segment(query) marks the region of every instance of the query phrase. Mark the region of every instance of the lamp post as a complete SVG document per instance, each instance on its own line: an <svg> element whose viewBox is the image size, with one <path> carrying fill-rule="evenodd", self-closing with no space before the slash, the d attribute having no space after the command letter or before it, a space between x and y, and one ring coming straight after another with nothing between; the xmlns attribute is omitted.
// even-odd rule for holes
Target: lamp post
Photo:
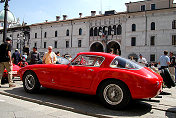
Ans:
<svg viewBox="0 0 176 118"><path fill-rule="evenodd" d="M8 5L8 1L11 1L9 0L1 0L0 3L4 3L5 1L4 10L4 25L3 38L3 42L5 42L7 35L7 17Z"/></svg>

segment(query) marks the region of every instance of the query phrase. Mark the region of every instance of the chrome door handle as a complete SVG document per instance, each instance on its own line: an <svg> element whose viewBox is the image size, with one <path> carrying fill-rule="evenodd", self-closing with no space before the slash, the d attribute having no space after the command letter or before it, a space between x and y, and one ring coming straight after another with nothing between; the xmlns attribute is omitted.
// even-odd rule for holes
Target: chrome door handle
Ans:
<svg viewBox="0 0 176 118"><path fill-rule="evenodd" d="M90 71L95 71L92 69L87 69Z"/></svg>

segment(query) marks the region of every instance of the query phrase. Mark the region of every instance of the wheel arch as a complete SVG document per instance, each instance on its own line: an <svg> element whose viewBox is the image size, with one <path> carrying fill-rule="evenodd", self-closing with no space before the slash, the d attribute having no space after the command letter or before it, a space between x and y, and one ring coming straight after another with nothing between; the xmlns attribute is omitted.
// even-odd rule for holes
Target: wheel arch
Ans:
<svg viewBox="0 0 176 118"><path fill-rule="evenodd" d="M23 75L22 78L22 82L24 78L24 75L28 72L30 72L36 75L37 79L38 78L36 73L32 70L26 70Z"/></svg>
<svg viewBox="0 0 176 118"><path fill-rule="evenodd" d="M113 78L108 78L103 80L99 83L99 84L96 91L96 95L97 95L103 83L107 82L108 81L112 80L120 82L126 86L127 87L131 97L131 93L129 88L126 83L121 80Z"/></svg>

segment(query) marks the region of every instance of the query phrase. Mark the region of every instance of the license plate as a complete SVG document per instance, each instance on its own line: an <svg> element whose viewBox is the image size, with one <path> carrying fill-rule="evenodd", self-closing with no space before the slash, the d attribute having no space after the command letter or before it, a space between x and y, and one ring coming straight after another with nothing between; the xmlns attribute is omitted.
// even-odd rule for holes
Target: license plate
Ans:
<svg viewBox="0 0 176 118"><path fill-rule="evenodd" d="M17 71L12 71L12 74L17 74Z"/></svg>

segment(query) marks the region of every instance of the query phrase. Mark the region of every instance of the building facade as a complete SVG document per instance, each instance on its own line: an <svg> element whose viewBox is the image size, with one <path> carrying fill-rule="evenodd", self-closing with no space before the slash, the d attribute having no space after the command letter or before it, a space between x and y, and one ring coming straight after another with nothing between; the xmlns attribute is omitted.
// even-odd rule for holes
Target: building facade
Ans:
<svg viewBox="0 0 176 118"><path fill-rule="evenodd" d="M79 52L89 51L108 52L113 49L115 54L120 54L124 57L128 58L133 55L136 60L139 54L141 54L146 58L148 62L155 61L162 55L164 50L173 51L176 55L176 6L173 2L173 0L144 0L146 1L132 2L125 4L127 8L126 12L122 12L116 13L114 10L110 11L106 11L105 14L97 15L95 11L91 11L91 16L83 17L72 19L67 20L65 14L62 21L57 15L56 21L51 22L47 22L29 25L30 33L28 45L30 51L34 46L38 47L38 51L42 53L46 52L48 46L52 46L55 52L59 51L63 54L70 54L74 56ZM8 31L8 35L12 35L12 31ZM14 48L20 48L14 45Z"/></svg>

